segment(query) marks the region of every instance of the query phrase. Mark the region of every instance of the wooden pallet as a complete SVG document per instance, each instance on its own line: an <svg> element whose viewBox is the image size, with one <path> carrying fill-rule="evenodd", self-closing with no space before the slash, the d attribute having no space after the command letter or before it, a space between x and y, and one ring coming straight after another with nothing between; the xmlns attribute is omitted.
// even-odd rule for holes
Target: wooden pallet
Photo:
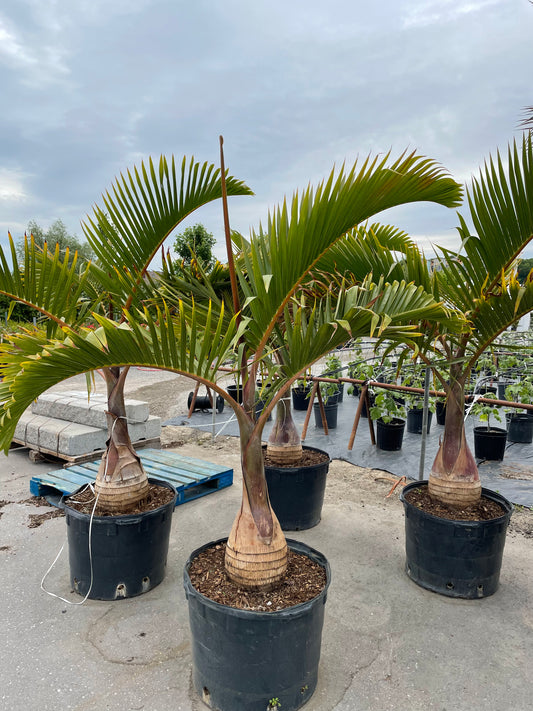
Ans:
<svg viewBox="0 0 533 711"><path fill-rule="evenodd" d="M146 449L138 453L148 476L169 482L177 489L176 506L217 491L231 485L233 481L233 469L190 457L185 457L174 452L154 449ZM100 463L100 458L93 461L74 465L33 477L30 482L30 491L33 495L45 497L54 505L58 505L62 496L71 494L85 484L94 482Z"/></svg>

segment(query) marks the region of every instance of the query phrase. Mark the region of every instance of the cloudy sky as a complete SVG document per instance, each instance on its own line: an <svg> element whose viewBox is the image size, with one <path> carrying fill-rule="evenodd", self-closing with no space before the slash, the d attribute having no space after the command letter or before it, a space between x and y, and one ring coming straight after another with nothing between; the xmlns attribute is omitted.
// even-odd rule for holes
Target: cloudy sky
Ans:
<svg viewBox="0 0 533 711"><path fill-rule="evenodd" d="M487 156L522 134L517 129L524 107L533 104L532 61L533 5L527 0L283 0L29 0L2 0L0 7L0 59L2 111L0 117L0 241L5 245L8 229L17 237L32 219L45 228L58 217L81 238L80 223L119 173L151 155L193 156L202 161L218 162L218 135L223 134L227 168L253 188L256 197L234 198L230 204L231 226L247 234L283 196L325 177L334 165L373 153L414 149L439 161L460 181L467 181ZM431 243L455 245L456 213L437 206L421 205L392 210L380 219L409 231L429 253ZM222 212L219 203L197 213L187 224L202 221L220 242L215 252L222 258Z"/></svg>

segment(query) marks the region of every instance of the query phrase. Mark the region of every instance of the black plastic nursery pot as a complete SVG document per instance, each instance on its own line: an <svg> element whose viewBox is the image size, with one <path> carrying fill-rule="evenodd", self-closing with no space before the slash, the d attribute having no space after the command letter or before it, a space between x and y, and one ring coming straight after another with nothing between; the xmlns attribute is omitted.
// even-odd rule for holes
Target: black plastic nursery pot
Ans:
<svg viewBox="0 0 533 711"><path fill-rule="evenodd" d="M286 540L291 550L304 554L321 565L326 571L327 581L324 590L312 600L280 611L264 612L237 609L214 602L197 591L192 585L188 572L193 559L203 550L226 540L208 543L193 552L187 561L184 572L184 585L189 608L189 616L192 644L193 678L194 688L207 706L218 711L267 711L271 700L276 698L281 711L295 711L307 702L316 688L325 605L331 574L328 562L322 554L298 541Z"/></svg>
<svg viewBox="0 0 533 711"><path fill-rule="evenodd" d="M226 387L227 393L235 400L239 403L242 403L242 387L239 385L233 384L235 385L230 385Z"/></svg>
<svg viewBox="0 0 533 711"><path fill-rule="evenodd" d="M515 443L532 443L533 439L533 418L527 414L517 413L509 413L507 416L507 422L508 426L507 431L507 441Z"/></svg>
<svg viewBox="0 0 533 711"><path fill-rule="evenodd" d="M495 593L498 587L507 528L512 512L512 504L498 493L482 488L482 495L500 504L506 512L499 518L483 521L459 521L440 518L426 512L408 502L405 497L410 490L419 487L427 487L428 481L409 483L403 490L400 497L404 505L406 544L406 573L419 586L449 597L475 599L489 596Z"/></svg>
<svg viewBox="0 0 533 711"><path fill-rule="evenodd" d="M309 401L309 395L311 388L310 384L304 388L296 387L292 389L292 398L293 410L304 411L308 409Z"/></svg>
<svg viewBox="0 0 533 711"><path fill-rule="evenodd" d="M507 430L500 428L492 427L489 429L485 426L473 427L474 435L474 449L475 457L480 460L501 461L504 457L507 438Z"/></svg>
<svg viewBox="0 0 533 711"><path fill-rule="evenodd" d="M446 409L446 402L441 400L437 400L436 405L436 421L438 425L445 425Z"/></svg>
<svg viewBox="0 0 533 711"><path fill-rule="evenodd" d="M391 422L387 423L380 419L376 420L376 444L379 449L387 451L396 451L401 450L405 428L405 420L398 418L394 418Z"/></svg>
<svg viewBox="0 0 533 711"><path fill-rule="evenodd" d="M68 506L68 498L65 503L70 572L70 581L73 589L84 597L89 592L88 599L112 600L137 596L157 586L164 578L166 566L172 518L175 501L175 496L170 502L156 509L139 514L93 517L89 514L82 513ZM149 482L175 490L168 482L150 478Z"/></svg>
<svg viewBox="0 0 533 711"><path fill-rule="evenodd" d="M407 432L421 435L422 431L423 409L417 408L413 409L409 409L407 412ZM432 417L432 412L428 410L427 431L429 435L431 425Z"/></svg>
<svg viewBox="0 0 533 711"><path fill-rule="evenodd" d="M329 398L328 403L323 405L328 429L334 429L337 427L338 411L338 402L336 396L334 396ZM322 417L319 402L314 402L313 407L316 427L323 428ZM334 402L330 401L335 398Z"/></svg>
<svg viewBox="0 0 533 711"><path fill-rule="evenodd" d="M361 417L369 418L368 417L368 412L366 402L366 398L363 403L362 409L361 412ZM373 407L375 400L375 393L373 392L368 392L368 396L370 407L371 408Z"/></svg>
<svg viewBox="0 0 533 711"><path fill-rule="evenodd" d="M303 447L304 451L311 451L320 452L328 457L325 461L308 466L286 467L265 466L265 472L268 488L270 502L283 530L304 530L315 526L320 522L327 476L331 460L326 452L312 447Z"/></svg>

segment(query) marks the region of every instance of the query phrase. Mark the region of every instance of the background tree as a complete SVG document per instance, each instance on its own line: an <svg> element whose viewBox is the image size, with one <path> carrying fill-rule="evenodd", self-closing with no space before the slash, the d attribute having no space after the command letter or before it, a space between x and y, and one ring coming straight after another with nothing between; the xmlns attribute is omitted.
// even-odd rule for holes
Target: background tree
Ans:
<svg viewBox="0 0 533 711"><path fill-rule="evenodd" d="M526 259L521 259L518 264L517 271L517 276L518 280L522 285L525 282L530 272L533 268L533 258L528 258Z"/></svg>
<svg viewBox="0 0 533 711"><path fill-rule="evenodd" d="M80 241L78 237L69 233L65 225L61 219L56 219L46 231L35 220L30 220L27 227L26 234L28 238L33 235L35 245L42 249L46 241L50 251L54 251L55 245L58 244L60 252L64 253L66 249L70 249L71 259L75 252L78 251L78 260L81 265L94 258L94 254L89 243ZM19 261L23 260L25 252L25 237L22 236L16 240L16 251Z"/></svg>
<svg viewBox="0 0 533 711"><path fill-rule="evenodd" d="M21 322L31 322L36 313L31 307L21 303L14 302L6 296L0 294L0 315L2 323L4 323L7 314L10 320Z"/></svg>
<svg viewBox="0 0 533 711"><path fill-rule="evenodd" d="M217 240L206 229L200 222L191 227L186 228L182 233L178 234L174 244L174 251L183 261L185 265L190 265L194 259L205 269L209 269L215 261L212 253L212 249Z"/></svg>

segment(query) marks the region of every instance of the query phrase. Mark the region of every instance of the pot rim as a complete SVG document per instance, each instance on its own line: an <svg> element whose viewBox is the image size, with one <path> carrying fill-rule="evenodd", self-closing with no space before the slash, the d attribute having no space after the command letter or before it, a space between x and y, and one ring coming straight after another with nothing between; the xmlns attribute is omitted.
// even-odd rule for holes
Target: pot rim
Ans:
<svg viewBox="0 0 533 711"><path fill-rule="evenodd" d="M332 460L328 452L317 447L302 445L302 450L307 451L315 451L324 454L328 457L328 460L320 463L322 465L326 464L331 464ZM318 466L317 464L310 464L306 465L289 467L280 467L285 471L306 469ZM267 444L263 444L262 448L263 454L267 448ZM275 466L273 467L268 467L269 468L279 468ZM268 468L265 464L265 469Z"/></svg>
<svg viewBox="0 0 533 711"><path fill-rule="evenodd" d="M296 552L305 554L324 568L326 575L326 584L319 594L307 601L279 610L268 612L252 610L246 610L219 603L202 594L193 586L188 573L191 564L194 558L205 549L227 541L229 537L224 537L205 544L197 548L190 553L183 570L183 583L187 600L191 595L199 598L204 606L217 610L225 610L228 615L245 618L263 619L267 620L275 617L295 617L305 614L310 607L320 603L325 604L328 590L331 580L331 570L329 562L325 556L317 550L300 541L286 538L287 546Z"/></svg>
<svg viewBox="0 0 533 711"><path fill-rule="evenodd" d="M497 436L502 436L507 434L507 430L503 428L499 427L490 427L490 429L483 425L479 425L473 427L474 434L478 432L482 434L493 434Z"/></svg>
<svg viewBox="0 0 533 711"><path fill-rule="evenodd" d="M100 522L132 524L136 523L142 518L148 517L151 515L157 515L163 510L172 504L172 510L174 509L177 495L177 490L175 486L167 481L148 476L148 482L163 486L172 490L175 494L174 499L156 508L138 513L126 514L118 514L103 516L92 516L93 522ZM67 502L69 497L74 496L88 485L84 484L77 489L76 491L62 497L60 501L60 508L70 515L79 519L91 518L91 514L79 511L69 506Z"/></svg>
<svg viewBox="0 0 533 711"><path fill-rule="evenodd" d="M491 524L500 523L511 515L513 510L513 504L500 493L482 486L481 494L497 502L507 510L502 516L492 519L475 521L451 519L440 517L420 509L416 507L405 499L405 492L420 486L428 486L429 481L427 480L411 481L405 486L400 493L400 499L406 508L408 506L430 518L443 522L449 522L450 524L457 525L468 528Z"/></svg>

